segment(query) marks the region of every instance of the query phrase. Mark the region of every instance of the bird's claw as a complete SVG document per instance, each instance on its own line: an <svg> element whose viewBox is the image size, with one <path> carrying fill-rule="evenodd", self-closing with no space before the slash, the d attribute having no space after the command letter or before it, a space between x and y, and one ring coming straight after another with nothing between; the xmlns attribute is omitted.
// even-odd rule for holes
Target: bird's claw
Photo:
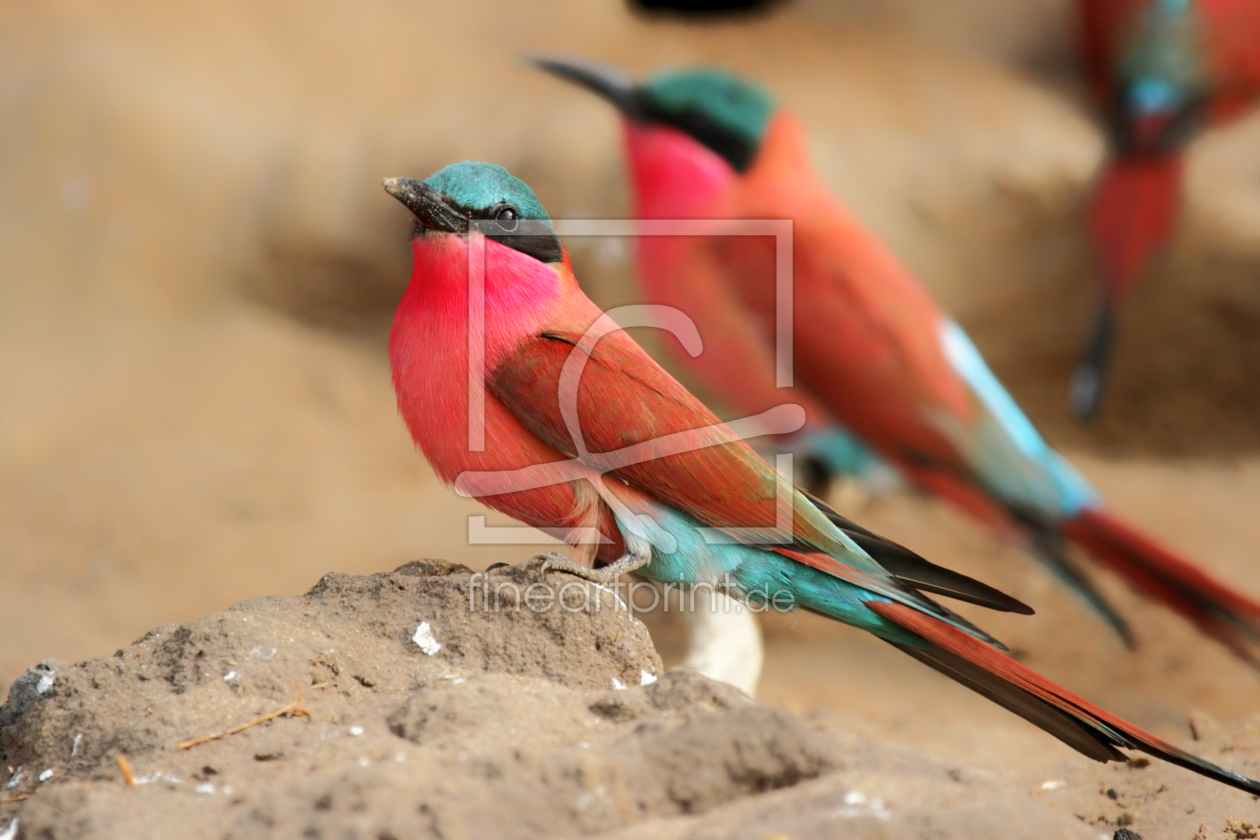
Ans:
<svg viewBox="0 0 1260 840"><path fill-rule="evenodd" d="M555 569L566 570L569 565L574 562L561 553L552 551L533 555L525 560L521 565L525 569L537 568L539 574L544 575L549 571Z"/></svg>
<svg viewBox="0 0 1260 840"><path fill-rule="evenodd" d="M597 569L579 564L570 558L557 552L547 552L529 557L522 566L528 568L537 562L540 574L545 574L549 571L563 572L596 584L609 585L623 574L637 570L648 563L650 558L628 555L607 566Z"/></svg>

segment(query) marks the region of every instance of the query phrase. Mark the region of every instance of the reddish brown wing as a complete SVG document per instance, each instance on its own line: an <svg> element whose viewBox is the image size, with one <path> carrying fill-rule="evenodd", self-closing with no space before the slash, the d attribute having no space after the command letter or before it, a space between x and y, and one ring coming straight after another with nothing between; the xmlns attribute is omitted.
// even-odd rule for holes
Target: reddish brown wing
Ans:
<svg viewBox="0 0 1260 840"><path fill-rule="evenodd" d="M744 443L734 438L707 408L632 343L615 334L599 340L582 370L577 391L577 413L584 450L594 455L611 453L640 443L644 447L636 462L615 469L619 477L670 505L682 509L714 527L768 527L774 525L776 478L771 468ZM560 410L560 379L571 354L585 354L578 347L580 335L550 330L526 342L496 368L487 385L507 406L528 407L528 411L514 409L531 432L561 451L576 455L581 451ZM667 454L683 431L693 435L681 442L691 450Z"/></svg>

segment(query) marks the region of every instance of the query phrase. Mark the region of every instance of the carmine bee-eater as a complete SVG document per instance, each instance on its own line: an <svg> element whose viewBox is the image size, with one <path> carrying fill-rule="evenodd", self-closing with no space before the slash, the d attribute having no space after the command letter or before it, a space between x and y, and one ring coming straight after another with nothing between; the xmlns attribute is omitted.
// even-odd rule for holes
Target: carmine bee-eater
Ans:
<svg viewBox="0 0 1260 840"><path fill-rule="evenodd" d="M1260 603L1224 585L1111 513L1088 482L1049 446L996 379L964 331L943 312L919 280L827 190L811 163L801 122L757 87L720 70L702 69L665 73L640 84L616 69L568 60L534 59L541 67L595 91L615 104L623 115L636 218L792 219L794 389L778 392L804 405L811 417L835 418L918 486L959 506L1004 535L1022 543L1081 596L1131 645L1130 629L1067 554L1066 541L1076 543L1142 593L1169 606L1256 667L1260 661L1248 645L1260 638ZM641 237L637 258L646 301L677 306L695 320L706 343L707 369L716 390L746 388L748 408L773 403L775 382L769 360L776 323L775 245L764 237L717 236L709 237Z"/></svg>
<svg viewBox="0 0 1260 840"><path fill-rule="evenodd" d="M1097 321L1084 358L1073 377L1069 403L1081 418L1095 414L1114 336L1117 309L1146 268L1155 252L1173 233L1180 199L1185 145L1205 126L1222 122L1244 111L1260 94L1260 0L1081 0L1085 66L1106 120L1112 150L1093 201L1090 226L1103 286Z"/></svg>
<svg viewBox="0 0 1260 840"><path fill-rule="evenodd" d="M385 188L416 217L414 271L393 323L389 349L399 409L416 443L440 478L529 524L565 533L584 550L577 561L552 554L540 565L603 583L626 571L678 585L724 579L737 596L807 609L869 631L1099 761L1127 760L1121 749L1137 749L1251 793L1260 793L1260 783L1195 757L1094 706L1004 655L992 637L923 594L926 590L1003 610L1028 611L1023 605L983 584L938 567L844 519L796 490L610 321L581 291L550 219L529 187L499 166L463 161L420 181L402 178L385 180ZM594 528L605 538L596 544L587 538Z"/></svg>

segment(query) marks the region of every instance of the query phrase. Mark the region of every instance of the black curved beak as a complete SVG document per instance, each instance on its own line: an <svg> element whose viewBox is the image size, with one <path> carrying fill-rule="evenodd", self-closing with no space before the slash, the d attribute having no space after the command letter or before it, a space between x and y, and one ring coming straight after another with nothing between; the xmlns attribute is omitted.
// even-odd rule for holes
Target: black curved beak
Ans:
<svg viewBox="0 0 1260 840"><path fill-rule="evenodd" d="M450 205L442 194L424 182L407 178L388 178L383 181L384 189L408 208L417 219L422 229L462 234L468 232L468 218Z"/></svg>
<svg viewBox="0 0 1260 840"><path fill-rule="evenodd" d="M525 60L552 74L586 88L612 103L626 115L638 119L646 119L647 115L639 87L632 77L619 68L588 61L537 55L526 55Z"/></svg>

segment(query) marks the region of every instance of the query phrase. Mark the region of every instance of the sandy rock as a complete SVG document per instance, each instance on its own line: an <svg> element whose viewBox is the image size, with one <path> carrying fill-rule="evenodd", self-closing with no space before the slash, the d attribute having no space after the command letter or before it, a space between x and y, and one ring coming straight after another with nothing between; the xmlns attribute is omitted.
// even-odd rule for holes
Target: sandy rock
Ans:
<svg viewBox="0 0 1260 840"><path fill-rule="evenodd" d="M6 703L0 707L0 733L8 730L17 724L33 706L39 703L55 684L58 672L64 669L65 665L55 660L46 660L32 666L12 683Z"/></svg>
<svg viewBox="0 0 1260 840"><path fill-rule="evenodd" d="M248 719L295 699L298 691L312 697L310 685L339 704L360 695L398 697L420 685L461 680L474 673L509 674L589 688L639 684L643 674L658 675L662 669L645 628L619 607L614 594L580 584L578 608L541 611L508 608L485 610L467 568L438 561L416 561L391 573L364 577L329 574L301 598L260 598L186 624L158 627L112 657L58 668L56 681L32 701L27 677L18 679L0 718L6 724L0 742L8 763L30 767L56 759L61 777L116 773L113 756L120 752L137 762L198 734L216 731L221 720ZM538 582L523 571L508 569L479 577L513 593ZM416 629L426 623L440 647L431 654L414 641ZM186 696L186 701L171 705L171 698Z"/></svg>
<svg viewBox="0 0 1260 840"><path fill-rule="evenodd" d="M301 597L257 599L186 624L159 628L110 658L57 667L56 680L33 699L27 686L48 668L18 680L0 714L1 756L14 768L12 790L31 797L4 807L28 837L546 837L592 835L629 837L827 837L842 827L849 838L958 838L997 834L1013 838L1086 838L1080 825L1031 803L1025 793L984 773L948 768L915 753L851 735L831 736L783 711L756 705L738 690L681 669L664 674L644 628L604 589L578 584L591 601L574 610L482 609L468 568L423 560L371 578L329 574ZM176 745L194 734L219 732L296 701L292 713L182 750ZM503 587L539 582L531 573L512 568L492 571L490 582ZM417 645L412 634L425 621L441 647ZM121 754L133 769L136 785L125 785L117 763Z"/></svg>

